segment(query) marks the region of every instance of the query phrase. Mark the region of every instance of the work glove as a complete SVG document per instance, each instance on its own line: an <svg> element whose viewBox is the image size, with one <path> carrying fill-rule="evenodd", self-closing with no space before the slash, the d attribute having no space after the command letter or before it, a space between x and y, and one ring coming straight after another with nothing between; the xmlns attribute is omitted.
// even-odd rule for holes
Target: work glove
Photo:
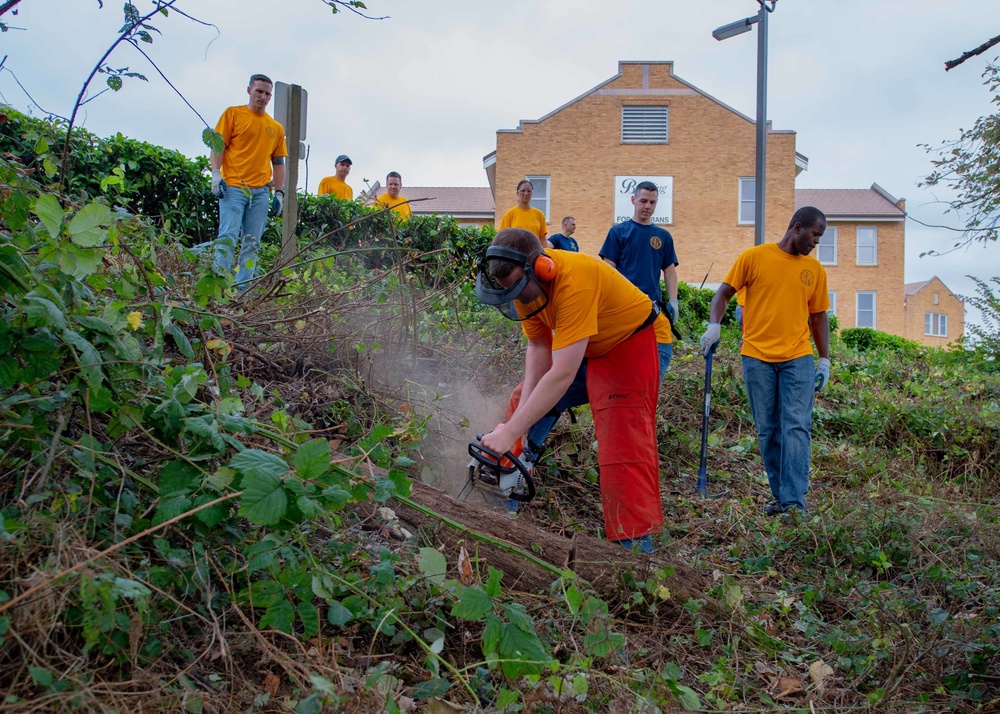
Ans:
<svg viewBox="0 0 1000 714"><path fill-rule="evenodd" d="M666 311L671 323L672 324L676 324L679 316L679 303L677 298L670 298L667 304Z"/></svg>
<svg viewBox="0 0 1000 714"><path fill-rule="evenodd" d="M831 364L829 358L819 358L815 367L815 391L820 392L829 380Z"/></svg>
<svg viewBox="0 0 1000 714"><path fill-rule="evenodd" d="M719 341L721 334L721 325L717 322L708 323L707 328L700 341L703 355L707 356L711 348Z"/></svg>
<svg viewBox="0 0 1000 714"><path fill-rule="evenodd" d="M224 194L226 187L221 174L221 171L213 171L211 179L211 193L217 198L222 198Z"/></svg>
<svg viewBox="0 0 1000 714"><path fill-rule="evenodd" d="M284 190L279 189L274 192L271 205L271 217L282 215L284 196Z"/></svg>

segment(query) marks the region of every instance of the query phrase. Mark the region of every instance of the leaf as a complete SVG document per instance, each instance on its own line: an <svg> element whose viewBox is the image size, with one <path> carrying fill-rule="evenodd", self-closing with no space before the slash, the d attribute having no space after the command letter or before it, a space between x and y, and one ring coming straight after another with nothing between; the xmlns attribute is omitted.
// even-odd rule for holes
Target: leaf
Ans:
<svg viewBox="0 0 1000 714"><path fill-rule="evenodd" d="M107 238L107 231L100 227L113 223L113 217L111 211L105 204L91 203L81 209L71 220L67 229L72 241L76 244L83 247L93 247L100 246Z"/></svg>
<svg viewBox="0 0 1000 714"><path fill-rule="evenodd" d="M214 338L206 341L206 347L211 350L218 352L222 360L225 360L232 351L232 346L224 340Z"/></svg>
<svg viewBox="0 0 1000 714"><path fill-rule="evenodd" d="M65 329L67 325L64 313L54 302L39 295L34 291L25 295L23 309L28 319L28 325L36 327L51 327L58 330Z"/></svg>
<svg viewBox="0 0 1000 714"><path fill-rule="evenodd" d="M462 589L458 602L453 605L451 615L470 621L482 621L492 609L492 600L485 590L477 586L469 586Z"/></svg>
<svg viewBox="0 0 1000 714"><path fill-rule="evenodd" d="M464 545L460 547L457 565L460 581L466 585L470 585L474 580L474 572L469 555Z"/></svg>
<svg viewBox="0 0 1000 714"><path fill-rule="evenodd" d="M247 518L256 525L274 525L284 517L288 509L288 499L279 477L271 474L254 471L246 473L243 482L243 492L239 514Z"/></svg>
<svg viewBox="0 0 1000 714"><path fill-rule="evenodd" d="M45 194L39 197L32 209L33 213L39 218L51 237L58 238L61 232L61 227L63 219L63 210L55 196L49 194Z"/></svg>
<svg viewBox="0 0 1000 714"><path fill-rule="evenodd" d="M811 679L813 683L820 692L824 691L827 682L834 674L833 668L821 659L819 659L810 664L809 673Z"/></svg>
<svg viewBox="0 0 1000 714"><path fill-rule="evenodd" d="M492 597L498 597L501 593L500 584L503 573L502 571L491 566L488 567L488 576L485 588L486 592Z"/></svg>
<svg viewBox="0 0 1000 714"><path fill-rule="evenodd" d="M225 141L220 133L206 127L202 134L203 143L212 151L217 154L222 154L225 150Z"/></svg>
<svg viewBox="0 0 1000 714"><path fill-rule="evenodd" d="M216 526L228 515L229 503L224 502L197 512L195 515L196 518L210 528ZM215 500L216 496L212 494L203 494L195 499L193 506L197 507Z"/></svg>
<svg viewBox="0 0 1000 714"><path fill-rule="evenodd" d="M424 547L420 549L418 561L418 567L430 582L439 585L444 582L447 571L447 562L444 555L436 549Z"/></svg>
<svg viewBox="0 0 1000 714"><path fill-rule="evenodd" d="M318 610L312 602L307 601L303 601L298 604L296 609L300 619L303 624L303 635L306 637L311 637L318 634L320 627Z"/></svg>
<svg viewBox="0 0 1000 714"><path fill-rule="evenodd" d="M257 449L247 449L235 456L229 463L230 467L248 476L271 476L278 477L288 473L289 467L280 457L265 451Z"/></svg>
<svg viewBox="0 0 1000 714"><path fill-rule="evenodd" d="M74 348L76 360L84 377L90 385L95 386L100 385L105 375L101 367L102 359L100 354L92 344L81 335L69 329L65 329L62 333L63 340Z"/></svg>
<svg viewBox="0 0 1000 714"><path fill-rule="evenodd" d="M52 673L46 669L34 666L29 666L29 671L32 678L37 684L46 689L51 688L53 680Z"/></svg>
<svg viewBox="0 0 1000 714"><path fill-rule="evenodd" d="M109 76L106 81L108 85L113 91L117 92L122 88L123 84L122 79L118 76Z"/></svg>
<svg viewBox="0 0 1000 714"><path fill-rule="evenodd" d="M441 678L437 678L431 680L420 682L413 686L411 693L412 699L427 699L433 697L438 697L446 693L451 686L449 681Z"/></svg>
<svg viewBox="0 0 1000 714"><path fill-rule="evenodd" d="M167 464L162 470L158 484L161 497L189 494L195 487L200 472L196 467L185 461L174 461Z"/></svg>
<svg viewBox="0 0 1000 714"><path fill-rule="evenodd" d="M159 506L154 514L153 525L158 525L178 516L190 510L192 506L192 500L186 496L175 496L167 499L161 499Z"/></svg>
<svg viewBox="0 0 1000 714"><path fill-rule="evenodd" d="M216 471L207 478L206 482L210 484L220 492L228 488L236 475L236 471L228 467L219 467Z"/></svg>
<svg viewBox="0 0 1000 714"><path fill-rule="evenodd" d="M330 624L338 627L342 627L352 620L354 616L351 610L350 610L338 601L335 600L330 603L327 615L327 619Z"/></svg>
<svg viewBox="0 0 1000 714"><path fill-rule="evenodd" d="M142 313L138 311L132 311L127 314L126 318L130 328L134 331L138 330L142 323Z"/></svg>
<svg viewBox="0 0 1000 714"><path fill-rule="evenodd" d="M168 331L181 354L188 359L195 359L195 353L191 344L187 337L177 324L172 323L167 326Z"/></svg>
<svg viewBox="0 0 1000 714"><path fill-rule="evenodd" d="M331 451L329 442L323 439L312 439L302 444L292 458L292 465L303 479L314 479L325 473L329 469L331 461Z"/></svg>
<svg viewBox="0 0 1000 714"><path fill-rule="evenodd" d="M261 630L272 628L287 634L292 634L292 625L295 615L295 610L289 600L283 597L268 607L260 621L259 626Z"/></svg>
<svg viewBox="0 0 1000 714"><path fill-rule="evenodd" d="M695 690L683 685L676 684L671 688L677 696L683 709L687 711L701 711L702 705L699 695Z"/></svg>

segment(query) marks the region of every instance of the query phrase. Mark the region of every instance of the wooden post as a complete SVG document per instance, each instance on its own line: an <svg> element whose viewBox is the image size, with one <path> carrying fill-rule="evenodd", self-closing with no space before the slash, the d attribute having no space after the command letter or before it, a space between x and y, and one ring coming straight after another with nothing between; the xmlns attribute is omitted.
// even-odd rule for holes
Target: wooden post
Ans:
<svg viewBox="0 0 1000 714"><path fill-rule="evenodd" d="M286 121L285 128L288 153L282 228L282 236L279 265L288 265L296 248L297 204L297 193L298 173L302 138L301 133L302 103L302 87L292 83L288 88L285 117Z"/></svg>

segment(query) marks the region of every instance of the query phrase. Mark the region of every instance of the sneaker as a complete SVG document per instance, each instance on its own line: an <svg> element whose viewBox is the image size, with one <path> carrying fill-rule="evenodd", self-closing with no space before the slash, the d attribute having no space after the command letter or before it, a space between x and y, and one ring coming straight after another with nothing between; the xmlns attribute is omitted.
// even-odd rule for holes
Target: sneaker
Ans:
<svg viewBox="0 0 1000 714"><path fill-rule="evenodd" d="M784 512L780 500L774 500L764 506L763 510L766 515L773 516L782 514Z"/></svg>

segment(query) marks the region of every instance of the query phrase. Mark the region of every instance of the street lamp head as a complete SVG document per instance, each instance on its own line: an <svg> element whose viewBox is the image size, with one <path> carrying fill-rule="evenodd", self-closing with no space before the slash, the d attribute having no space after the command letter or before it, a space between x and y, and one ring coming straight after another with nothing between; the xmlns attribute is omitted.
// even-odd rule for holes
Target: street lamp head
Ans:
<svg viewBox="0 0 1000 714"><path fill-rule="evenodd" d="M718 41L722 41L749 31L754 23L759 22L759 16L753 16L719 27L712 32L713 37Z"/></svg>

